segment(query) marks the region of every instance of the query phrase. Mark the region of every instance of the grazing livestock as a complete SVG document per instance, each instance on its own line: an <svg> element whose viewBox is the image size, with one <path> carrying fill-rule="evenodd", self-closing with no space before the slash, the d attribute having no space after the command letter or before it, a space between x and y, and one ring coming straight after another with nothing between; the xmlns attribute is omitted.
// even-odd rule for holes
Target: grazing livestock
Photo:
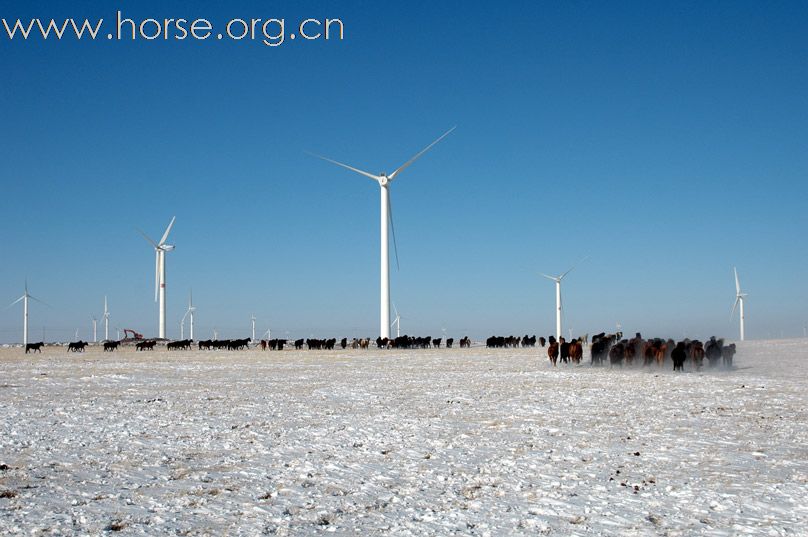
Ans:
<svg viewBox="0 0 808 537"><path fill-rule="evenodd" d="M714 367L718 365L719 361L721 361L723 355L722 351L723 345L723 340L716 340L714 336L710 338L705 349L705 354L708 361L710 367Z"/></svg>
<svg viewBox="0 0 808 537"><path fill-rule="evenodd" d="M673 350L671 356L673 363L673 370L676 371L684 371L684 364L687 357L687 354L684 342L679 342Z"/></svg>
<svg viewBox="0 0 808 537"><path fill-rule="evenodd" d="M446 341L446 348L452 348L454 340L453 338L448 338Z"/></svg>
<svg viewBox="0 0 808 537"><path fill-rule="evenodd" d="M73 342L69 343L68 347L67 352L84 352L85 348L88 344L88 343L80 340L77 342Z"/></svg>
<svg viewBox="0 0 808 537"><path fill-rule="evenodd" d="M166 348L168 351L175 350L190 350L192 342L189 338L184 340L175 341L167 343Z"/></svg>
<svg viewBox="0 0 808 537"><path fill-rule="evenodd" d="M437 339L433 339L433 346L436 348L441 348L442 338L435 338Z"/></svg>
<svg viewBox="0 0 808 537"><path fill-rule="evenodd" d="M609 351L610 368L618 364L622 369L625 353L625 344L621 341L613 346Z"/></svg>
<svg viewBox="0 0 808 537"><path fill-rule="evenodd" d="M103 351L106 352L112 352L116 350L120 344L120 341L105 341L103 345Z"/></svg>
<svg viewBox="0 0 808 537"><path fill-rule="evenodd" d="M32 352L37 352L41 353L41 349L44 345L44 342L40 342L36 343L30 343L26 344L25 349L25 353L28 354L30 350Z"/></svg>
<svg viewBox="0 0 808 537"><path fill-rule="evenodd" d="M576 339L569 343L568 351L571 362L575 364L580 364L583 354L583 347L581 341Z"/></svg>
<svg viewBox="0 0 808 537"><path fill-rule="evenodd" d="M733 358L736 352L736 347L735 342L729 345L722 348L723 365L728 368L733 366Z"/></svg>
<svg viewBox="0 0 808 537"><path fill-rule="evenodd" d="M702 342L695 340L685 344L688 351L688 354L697 370L701 368L703 363L703 360L705 356L705 351Z"/></svg>
<svg viewBox="0 0 808 537"><path fill-rule="evenodd" d="M343 350L346 349L347 345L347 338L342 338L340 342L340 345Z"/></svg>
<svg viewBox="0 0 808 537"><path fill-rule="evenodd" d="M468 336L464 336L460 341L460 347L463 348L470 348L471 344L471 340Z"/></svg>
<svg viewBox="0 0 808 537"><path fill-rule="evenodd" d="M150 341L146 341L140 342L136 344L136 351L143 351L150 350L148 351L154 350L157 341L151 340Z"/></svg>
<svg viewBox="0 0 808 537"><path fill-rule="evenodd" d="M554 339L549 345L547 351L548 356L553 365L556 366L559 354L559 345Z"/></svg>

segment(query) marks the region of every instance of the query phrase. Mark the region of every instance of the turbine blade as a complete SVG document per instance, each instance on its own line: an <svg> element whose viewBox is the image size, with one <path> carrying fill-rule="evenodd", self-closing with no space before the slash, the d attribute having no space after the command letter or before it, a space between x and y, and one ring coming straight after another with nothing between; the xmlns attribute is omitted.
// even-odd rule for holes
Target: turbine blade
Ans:
<svg viewBox="0 0 808 537"><path fill-rule="evenodd" d="M732 320L732 318L734 315L734 313L738 304L741 299L739 296L736 296L736 299L734 303L731 311L730 320Z"/></svg>
<svg viewBox="0 0 808 537"><path fill-rule="evenodd" d="M740 294L740 289L739 280L737 272L737 270L734 266L734 271L736 287L736 295L739 294Z"/></svg>
<svg viewBox="0 0 808 537"><path fill-rule="evenodd" d="M542 276L548 279L555 281L559 280L558 279L557 277L546 275L548 274L541 273L541 277Z"/></svg>
<svg viewBox="0 0 808 537"><path fill-rule="evenodd" d="M170 232L174 224L175 220L176 217L174 216L165 231L159 243L157 243L161 246L165 243Z"/></svg>
<svg viewBox="0 0 808 537"><path fill-rule="evenodd" d="M25 299L26 295L24 295L19 298L11 303L7 306L6 305L6 309L10 308L21 301Z"/></svg>
<svg viewBox="0 0 808 537"><path fill-rule="evenodd" d="M389 189L388 190L388 195L387 199L388 209L388 217L389 225L391 229L394 246L394 250L396 262L396 266L397 270L400 270L398 253L397 252L397 247L395 231L394 225L390 194Z"/></svg>
<svg viewBox="0 0 808 537"><path fill-rule="evenodd" d="M159 248L159 245L149 237L141 230L137 228L135 229L151 244L156 248Z"/></svg>
<svg viewBox="0 0 808 537"><path fill-rule="evenodd" d="M378 182L381 177L370 173L348 165L334 160L314 153L307 152L309 155L320 159L334 164L359 174Z"/></svg>
<svg viewBox="0 0 808 537"><path fill-rule="evenodd" d="M399 314L396 307L395 303L391 304L393 305L394 311L396 315L397 318L399 316Z"/></svg>
<svg viewBox="0 0 808 537"><path fill-rule="evenodd" d="M158 300L159 280L159 258L160 254L159 249L155 251L156 258L155 256L155 302L159 301Z"/></svg>
<svg viewBox="0 0 808 537"><path fill-rule="evenodd" d="M29 294L28 297L33 300L48 307L52 307L50 305L43 301Z"/></svg>
<svg viewBox="0 0 808 537"><path fill-rule="evenodd" d="M457 128L455 126L450 129L434 141L403 164L392 173L389 175L389 179L392 181L395 177L419 158L430 149Z"/></svg>
<svg viewBox="0 0 808 537"><path fill-rule="evenodd" d="M560 276L558 278L559 280L563 279L566 275L579 265L590 257L591 256L587 255L574 265L568 270Z"/></svg>

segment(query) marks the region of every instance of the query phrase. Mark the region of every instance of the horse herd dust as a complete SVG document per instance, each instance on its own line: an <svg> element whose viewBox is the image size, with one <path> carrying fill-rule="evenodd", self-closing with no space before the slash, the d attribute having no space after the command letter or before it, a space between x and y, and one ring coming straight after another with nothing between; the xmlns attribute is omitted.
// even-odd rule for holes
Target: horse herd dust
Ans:
<svg viewBox="0 0 808 537"><path fill-rule="evenodd" d="M251 348L236 352L179 348L173 352L136 352L127 345L112 354L92 345L79 354L48 346L28 356L19 349L0 349L0 534L255 535L368 534L419 535L805 535L808 524L808 347L803 340L739 342L731 365L701 368L687 356L682 373L665 364L675 349L662 340L633 345L615 337L600 368L589 364L597 340L583 343L585 361L551 364L547 348L517 346L426 349L347 349L271 352ZM612 350L622 344L620 361L624 367L610 367ZM627 346L633 346L632 367L627 367Z"/></svg>

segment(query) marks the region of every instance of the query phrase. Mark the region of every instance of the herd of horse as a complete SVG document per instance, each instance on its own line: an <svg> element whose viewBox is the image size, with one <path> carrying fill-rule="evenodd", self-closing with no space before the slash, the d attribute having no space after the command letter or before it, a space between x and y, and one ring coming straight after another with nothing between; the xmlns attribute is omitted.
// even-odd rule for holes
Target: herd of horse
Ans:
<svg viewBox="0 0 808 537"><path fill-rule="evenodd" d="M661 368L672 363L674 371L683 371L685 364L689 362L692 368L698 370L702 367L706 357L709 367L715 367L722 363L724 367L732 367L736 348L735 344L725 344L724 340L712 337L705 343L699 340L687 339L677 342L672 339L653 338L645 340L639 332L632 339L625 339L620 332L613 334L600 333L592 337L590 348L590 365L601 366L608 361L610 367L636 366L656 366ZM557 340L550 336L547 354L554 367L560 358L561 362L581 363L583 341L579 338L568 342L562 337Z"/></svg>
<svg viewBox="0 0 808 537"><path fill-rule="evenodd" d="M554 367L559 363L580 364L583 358L584 346L589 342L590 362L591 366L600 366L608 362L611 367L651 366L664 367L672 363L674 371L682 371L688 361L695 370L702 368L705 358L711 368L721 364L731 368L736 350L735 344L725 344L724 340L713 337L706 342L687 339L677 342L671 339L652 338L644 339L639 332L632 339L624 339L622 332L612 334L600 333L592 337L590 344L588 336L567 340L563 337L512 336L492 336L486 339L486 348L536 347L537 341L542 348L547 347L547 355ZM374 343L378 349L408 349L453 348L455 342L454 338L417 337L405 335L393 338L377 338ZM249 349L252 341L249 337L244 339L210 340L197 341L198 350L240 350ZM295 350L334 350L337 345L337 338L324 339L303 338L292 341ZM340 349L369 349L374 342L369 338L342 338L339 342ZM264 350L283 350L290 341L286 339L263 339L255 343L255 347ZM192 350L194 343L192 339L166 342L166 350ZM145 340L135 343L136 352L154 350L157 344L157 340ZM83 352L90 343L81 340L68 343L67 352ZM104 341L103 352L113 352L121 345L121 341ZM26 344L24 353L41 352L44 342ZM471 348L471 340L466 336L457 341L460 348Z"/></svg>

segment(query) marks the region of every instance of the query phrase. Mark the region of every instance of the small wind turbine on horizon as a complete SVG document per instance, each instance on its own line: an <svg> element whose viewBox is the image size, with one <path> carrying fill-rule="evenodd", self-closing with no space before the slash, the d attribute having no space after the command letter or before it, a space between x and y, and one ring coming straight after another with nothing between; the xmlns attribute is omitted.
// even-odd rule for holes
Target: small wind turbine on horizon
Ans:
<svg viewBox="0 0 808 537"><path fill-rule="evenodd" d="M166 241L175 221L176 216L172 218L159 242L155 242L142 231L138 230L144 237L147 241L153 245L156 254L155 277L155 302L159 302L158 338L162 339L166 339L166 283L165 254L175 249L175 245L166 244Z"/></svg>
<svg viewBox="0 0 808 537"><path fill-rule="evenodd" d="M255 329L256 317L253 315L251 315L251 341L255 342Z"/></svg>
<svg viewBox="0 0 808 537"><path fill-rule="evenodd" d="M22 301L23 303L23 345L28 345L29 312L29 298L46 306L47 304L33 296L29 293L26 278L24 289L24 294L19 298L7 306L7 309Z"/></svg>
<svg viewBox="0 0 808 537"><path fill-rule="evenodd" d="M97 324L98 320L93 314L92 321L92 325L93 343L97 343Z"/></svg>
<svg viewBox="0 0 808 537"><path fill-rule="evenodd" d="M393 308L395 313L395 318L393 322L391 324L391 329L393 324L397 325L396 326L396 338L400 337L400 320L401 318L397 309L395 305L396 304L393 304Z"/></svg>
<svg viewBox="0 0 808 537"><path fill-rule="evenodd" d="M401 172L408 167L436 144L451 133L457 127L453 127L438 138L391 173L373 174L323 156L311 154L313 156L334 164L366 177L378 183L380 187L380 205L381 213L380 224L381 234L380 239L381 245L380 284L380 337L389 339L391 326L390 319L390 295L388 230L392 231L396 261L398 266L398 258L389 189L389 185L396 179Z"/></svg>
<svg viewBox="0 0 808 537"><path fill-rule="evenodd" d="M556 286L556 339L559 340L562 336L562 311L561 288L561 282L565 276L571 272L576 266L588 258L588 256L559 276L552 276L541 273L542 276L555 282Z"/></svg>
<svg viewBox="0 0 808 537"><path fill-rule="evenodd" d="M195 308L192 303L192 290L189 294L189 304L188 308L182 318L181 323L181 335L180 339L184 339L184 325L186 317L190 315L190 329L189 334L191 340L194 340L194 316Z"/></svg>
<svg viewBox="0 0 808 537"><path fill-rule="evenodd" d="M744 323L745 319L744 310L744 299L749 295L741 292L737 270L734 266L734 272L736 288L736 295L731 314L731 319L734 315L735 310L739 305L740 331L740 341L745 341L745 328Z"/></svg>
<svg viewBox="0 0 808 537"><path fill-rule="evenodd" d="M108 310L107 300L107 296L105 294L104 301L104 311L103 315L104 327L104 340L109 342L109 320L110 314Z"/></svg>

